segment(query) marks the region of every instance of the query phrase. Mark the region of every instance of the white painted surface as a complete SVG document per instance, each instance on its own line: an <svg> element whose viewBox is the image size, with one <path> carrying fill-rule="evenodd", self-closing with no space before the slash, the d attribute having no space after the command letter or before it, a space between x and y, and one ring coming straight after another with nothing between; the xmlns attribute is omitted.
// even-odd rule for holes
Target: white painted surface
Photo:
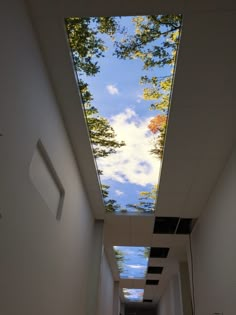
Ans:
<svg viewBox="0 0 236 315"><path fill-rule="evenodd" d="M235 315L236 305L236 301L235 297L236 291L236 275L235 271L236 261L236 252L235 248L236 238L236 195L235 191L236 187L236 150L234 150L227 163L214 190L211 195L206 208L197 225L192 235L194 274L195 302L196 308L196 315L207 315L215 313L221 313L229 315Z"/></svg>
<svg viewBox="0 0 236 315"><path fill-rule="evenodd" d="M192 307L191 292L190 285L189 272L188 263L186 262L180 262L179 267L179 271L180 279L179 283L180 287L181 298L180 299L180 309L182 310L183 314L184 315L193 315L192 312L193 311Z"/></svg>
<svg viewBox="0 0 236 315"><path fill-rule="evenodd" d="M6 315L61 315L68 314L72 315L85 314L86 292L89 269L93 261L91 249L92 243L93 218L83 188L78 171L51 86L49 82L28 16L23 1L12 0L0 2L0 34L2 43L0 61L0 76L1 82L0 105L0 125L2 136L0 140L0 208L3 217L0 223L0 315ZM45 146L65 189L66 193L61 221L57 221L51 214L42 198L35 189L29 177L29 167L38 139L42 139Z"/></svg>
<svg viewBox="0 0 236 315"><path fill-rule="evenodd" d="M113 309L114 289L114 282L110 267L107 260L106 254L104 252L102 259L101 265L100 282L98 298L97 309L97 315L103 315L107 314L108 315L112 315L113 313Z"/></svg>
<svg viewBox="0 0 236 315"><path fill-rule="evenodd" d="M121 311L120 306L119 288L119 282L117 281L114 282L114 286L113 303L113 315L119 315Z"/></svg>
<svg viewBox="0 0 236 315"><path fill-rule="evenodd" d="M100 283L101 271L103 267L102 265L103 247L103 235L104 221L99 220L95 220L94 224L93 241L90 248L92 260L90 264L89 274L87 280L88 284L87 289L87 304L86 308L87 310L86 315L92 315L96 314L98 305L99 296L101 288L100 287Z"/></svg>
<svg viewBox="0 0 236 315"><path fill-rule="evenodd" d="M182 311L181 302L180 290L179 275L174 275L171 280L170 280L166 289L160 299L158 305L157 310L157 314L160 315L183 315Z"/></svg>
<svg viewBox="0 0 236 315"><path fill-rule="evenodd" d="M29 171L30 177L36 189L39 193L45 202L49 209L54 215L56 219L59 208L60 202L62 196L60 190L53 176L52 172L49 168L47 164L46 158L39 149L37 145L30 165Z"/></svg>

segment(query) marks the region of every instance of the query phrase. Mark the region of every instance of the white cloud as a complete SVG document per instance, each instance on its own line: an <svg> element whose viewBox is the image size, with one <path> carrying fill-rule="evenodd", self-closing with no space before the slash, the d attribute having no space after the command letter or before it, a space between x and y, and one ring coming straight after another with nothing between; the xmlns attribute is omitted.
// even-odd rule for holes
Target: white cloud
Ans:
<svg viewBox="0 0 236 315"><path fill-rule="evenodd" d="M119 196L123 195L124 193L124 192L117 189L116 191L115 189L115 193Z"/></svg>
<svg viewBox="0 0 236 315"><path fill-rule="evenodd" d="M127 267L129 267L133 269L146 269L146 267L141 265L127 265Z"/></svg>
<svg viewBox="0 0 236 315"><path fill-rule="evenodd" d="M110 84L106 86L106 88L109 94L114 95L118 95L119 94L119 90L118 89L115 85Z"/></svg>
<svg viewBox="0 0 236 315"><path fill-rule="evenodd" d="M143 99L143 95L139 94L138 93L136 101L137 103L141 103L141 102Z"/></svg>
<svg viewBox="0 0 236 315"><path fill-rule="evenodd" d="M153 185L157 183L159 175L161 163L156 157L150 154L151 144L150 144L152 136L147 127L147 126L151 118L141 119L131 108L126 108L124 111L110 118L110 122L116 133L118 141L125 140L126 146L122 147L118 152L103 159L98 159L99 169L103 170L102 179L111 179L121 183L131 183L143 186L149 184Z"/></svg>

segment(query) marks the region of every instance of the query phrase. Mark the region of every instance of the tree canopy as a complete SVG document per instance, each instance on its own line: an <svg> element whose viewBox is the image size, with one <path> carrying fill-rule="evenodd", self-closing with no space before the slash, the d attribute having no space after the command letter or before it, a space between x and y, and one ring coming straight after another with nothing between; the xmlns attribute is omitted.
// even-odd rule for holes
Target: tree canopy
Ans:
<svg viewBox="0 0 236 315"><path fill-rule="evenodd" d="M135 34L127 36L119 42L116 42L116 49L115 53L118 58L126 59L127 58L131 59L140 58L144 64L144 69L148 69L168 65L166 64L173 65L175 61L175 53L177 50L182 18L181 15L150 15L146 16L138 16L133 18L133 22L135 25ZM149 45L154 43L154 45Z"/></svg>
<svg viewBox="0 0 236 315"><path fill-rule="evenodd" d="M103 41L99 35L105 33L111 36L116 32L118 24L116 20L112 17L92 17L82 18L74 17L72 18L67 18L65 22L68 35L69 42L73 56L73 59L76 71L80 74L85 74L89 76L97 74L99 71L98 59L104 56L105 49L107 49Z"/></svg>
<svg viewBox="0 0 236 315"><path fill-rule="evenodd" d="M115 248L114 247L114 252L117 263L117 266L120 273L122 273L124 269L124 265L123 267L124 261L124 254L119 249Z"/></svg>
<svg viewBox="0 0 236 315"><path fill-rule="evenodd" d="M93 97L86 82L82 79L84 75L93 76L99 72L100 68L97 60L102 57L106 49L104 42L98 35L105 33L110 36L114 35L118 25L115 19L110 17L93 18L70 18L66 19L66 25L70 47L72 52L75 69L78 75L78 83L87 121L93 153L95 158L102 158L110 155L116 153L116 150L125 145L124 141L117 141L115 132L108 120L100 115L97 108L92 105ZM119 207L115 200L109 199L109 185L101 185L102 193L104 200L106 211L111 212L116 211ZM102 170L98 170L98 174L102 175Z"/></svg>
<svg viewBox="0 0 236 315"><path fill-rule="evenodd" d="M156 70L162 67L170 67L173 74L180 36L182 21L182 15L169 15L158 15L138 16L133 18L133 22L135 26L135 35L128 35L121 40L116 42L116 47L115 54L118 58L125 59L140 59L143 63L143 70ZM140 82L144 87L143 90L143 99L153 102L150 107L151 110L158 110L163 112L163 115L167 116L170 103L170 98L172 83L172 75L162 76L153 76L149 77L146 75L141 77ZM165 133L166 129L166 123L159 131L159 132L155 139L151 153L154 153L158 158L162 158L164 146Z"/></svg>
<svg viewBox="0 0 236 315"><path fill-rule="evenodd" d="M155 204L157 197L158 189L158 185L156 184L157 185L153 185L152 189L149 191L141 191L139 194L139 202L136 204L127 204L127 207L130 208L134 209L139 212L148 212L146 213L153 212L155 209Z"/></svg>

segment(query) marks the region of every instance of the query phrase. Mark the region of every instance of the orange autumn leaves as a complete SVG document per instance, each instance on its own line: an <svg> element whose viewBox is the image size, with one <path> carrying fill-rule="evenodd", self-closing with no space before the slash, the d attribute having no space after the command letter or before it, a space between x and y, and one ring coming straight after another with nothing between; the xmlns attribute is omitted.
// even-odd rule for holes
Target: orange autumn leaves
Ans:
<svg viewBox="0 0 236 315"><path fill-rule="evenodd" d="M165 115L158 115L156 116L150 120L150 122L148 126L149 130L154 134L158 133L156 132L161 132L165 130L166 125L167 121L167 116Z"/></svg>

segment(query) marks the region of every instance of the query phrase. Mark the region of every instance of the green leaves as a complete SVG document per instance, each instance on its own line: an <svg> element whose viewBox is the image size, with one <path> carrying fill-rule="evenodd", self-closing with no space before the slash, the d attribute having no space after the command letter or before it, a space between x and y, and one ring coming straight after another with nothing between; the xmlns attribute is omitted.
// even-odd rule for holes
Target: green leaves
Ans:
<svg viewBox="0 0 236 315"><path fill-rule="evenodd" d="M134 17L133 22L135 25L135 34L132 36L125 36L122 41L116 42L116 47L115 54L118 58L127 59L140 58L144 64L144 69L149 69L157 66L162 67L168 64L174 64L174 58L173 51L176 51L178 44L181 26L181 15L162 15L154 16L150 15L145 17L142 16ZM159 41L158 45L152 45L155 41Z"/></svg>
<svg viewBox="0 0 236 315"><path fill-rule="evenodd" d="M136 211L146 213L154 212L155 208L155 204L157 196L158 190L158 185L154 185L150 191L143 191L139 193L139 202L136 204L127 204L126 206L129 208L135 209Z"/></svg>
<svg viewBox="0 0 236 315"><path fill-rule="evenodd" d="M142 16L134 17L133 21L135 25L135 34L131 36L126 36L120 42L116 42L116 47L115 54L118 58L125 59L140 59L143 63L143 70L152 70L167 66L170 67L172 74L174 68L177 50L179 43L182 20L182 15L150 15L144 17ZM170 103L170 96L172 84L172 75L164 77L153 76L149 78L147 75L141 77L140 84L144 85L143 92L143 100L152 101L150 108L152 110L157 110L162 111L167 116ZM153 143L153 147L150 152L160 158L162 158L163 154L165 135L165 129L162 129L154 139Z"/></svg>
<svg viewBox="0 0 236 315"><path fill-rule="evenodd" d="M118 250L119 249L114 248L115 257L116 259L119 272L122 273L124 268L124 253L123 255L122 251Z"/></svg>
<svg viewBox="0 0 236 315"><path fill-rule="evenodd" d="M82 75L92 76L96 75L99 71L98 59L102 57L106 49L104 43L99 34L106 34L110 36L113 36L118 26L116 20L110 17L93 18L70 18L66 19L66 26L68 34L69 42L71 48L74 64L79 77L78 84L84 107L93 153L95 158L104 158L117 152L115 151L125 145L124 141L116 141L116 135L108 120L100 115L97 109L92 105L93 97L89 89L88 84L81 79ZM102 191L105 207L107 212L112 212L118 210L120 207L115 200L109 199L109 186L102 185ZM102 170L98 170L98 174L102 175Z"/></svg>
<svg viewBox="0 0 236 315"><path fill-rule="evenodd" d="M73 60L75 65L76 71L81 74L85 74L89 76L93 76L100 71L99 70L98 59L104 56L103 52L107 49L100 35L101 34L106 34L110 36L114 35L118 26L116 19L112 17L104 17L82 18L72 17L74 18L67 18L65 21L70 45L73 56Z"/></svg>
<svg viewBox="0 0 236 315"><path fill-rule="evenodd" d="M87 75L95 75L99 71L99 67L96 61L94 61L94 57L99 58L103 56L103 52L105 51L105 47L103 41L97 37L97 31L90 27L90 18L67 18L66 21L66 28L68 33L69 43L72 51L74 64L77 71L82 74L83 73Z"/></svg>

